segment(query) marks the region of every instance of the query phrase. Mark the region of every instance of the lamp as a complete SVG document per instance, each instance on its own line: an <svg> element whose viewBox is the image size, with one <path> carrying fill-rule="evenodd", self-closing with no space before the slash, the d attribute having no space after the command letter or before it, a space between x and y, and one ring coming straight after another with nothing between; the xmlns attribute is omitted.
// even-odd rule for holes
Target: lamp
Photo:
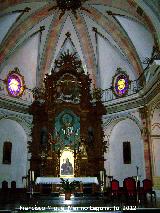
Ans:
<svg viewBox="0 0 160 213"><path fill-rule="evenodd" d="M82 4L84 2L88 0L75 0L77 1L73 0L56 0L57 5L56 6L52 6L48 11L50 11L58 8L61 12L60 16L59 14L59 19L64 15L66 11L71 11L77 19L77 10L80 9L84 10L88 12L90 11L88 9L83 7Z"/></svg>

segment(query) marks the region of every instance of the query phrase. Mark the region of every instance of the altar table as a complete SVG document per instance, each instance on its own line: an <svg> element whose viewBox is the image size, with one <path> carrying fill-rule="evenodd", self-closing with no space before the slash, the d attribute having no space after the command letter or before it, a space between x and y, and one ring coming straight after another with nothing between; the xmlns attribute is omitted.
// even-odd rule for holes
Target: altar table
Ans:
<svg viewBox="0 0 160 213"><path fill-rule="evenodd" d="M61 179L58 177L37 177L35 183L36 184L61 184ZM97 177L75 177L71 178L62 178L66 180L66 179L70 180L68 181L71 182L75 180L76 181L80 181L84 184L86 184L93 183L98 185L99 184L98 181Z"/></svg>

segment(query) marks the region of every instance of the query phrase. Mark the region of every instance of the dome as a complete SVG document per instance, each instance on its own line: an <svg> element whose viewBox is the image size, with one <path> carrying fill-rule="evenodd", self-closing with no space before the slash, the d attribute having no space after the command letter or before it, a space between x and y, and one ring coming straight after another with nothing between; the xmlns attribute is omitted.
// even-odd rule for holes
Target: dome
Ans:
<svg viewBox="0 0 160 213"><path fill-rule="evenodd" d="M111 87L112 78L118 66L125 70L132 80L137 79L148 65L149 61L153 52L153 47L158 48L160 39L158 36L160 27L159 26L157 11L159 7L158 1L145 1L142 3L132 0L119 0L113 1L107 0L81 0L77 1L69 0L46 0L41 1L35 0L29 1L16 0L18 1L5 1L1 4L0 29L0 40L1 44L0 49L1 75L2 80L7 73L9 69L13 69L16 65L19 68L25 79L27 88L32 88L38 85L41 85L46 73L50 73L54 65L55 60L59 58L61 54L68 50L72 53L76 53L82 63L85 72L89 74L93 84L104 89Z"/></svg>

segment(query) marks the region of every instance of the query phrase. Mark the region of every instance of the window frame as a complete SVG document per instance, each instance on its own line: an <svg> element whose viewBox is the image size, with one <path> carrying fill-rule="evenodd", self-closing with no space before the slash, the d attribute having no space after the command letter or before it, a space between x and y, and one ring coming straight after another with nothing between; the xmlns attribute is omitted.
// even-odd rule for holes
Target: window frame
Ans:
<svg viewBox="0 0 160 213"><path fill-rule="evenodd" d="M129 141L124 141L123 144L123 164L131 164L132 161L132 157L131 144Z"/></svg>
<svg viewBox="0 0 160 213"><path fill-rule="evenodd" d="M2 163L5 164L11 164L11 159L12 161L11 157L12 159L12 143L9 141L5 141L3 144L3 156Z"/></svg>

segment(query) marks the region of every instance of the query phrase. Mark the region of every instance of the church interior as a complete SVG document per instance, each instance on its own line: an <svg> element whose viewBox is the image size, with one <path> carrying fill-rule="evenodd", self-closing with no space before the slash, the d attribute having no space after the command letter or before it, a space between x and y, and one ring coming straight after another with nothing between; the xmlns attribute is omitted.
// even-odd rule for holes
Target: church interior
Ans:
<svg viewBox="0 0 160 213"><path fill-rule="evenodd" d="M65 209L69 212L117 211L122 212L126 210L145 209L152 208L157 211L160 207L160 0L154 0L28 0L0 0L0 211L19 212L41 211L60 212Z"/></svg>

